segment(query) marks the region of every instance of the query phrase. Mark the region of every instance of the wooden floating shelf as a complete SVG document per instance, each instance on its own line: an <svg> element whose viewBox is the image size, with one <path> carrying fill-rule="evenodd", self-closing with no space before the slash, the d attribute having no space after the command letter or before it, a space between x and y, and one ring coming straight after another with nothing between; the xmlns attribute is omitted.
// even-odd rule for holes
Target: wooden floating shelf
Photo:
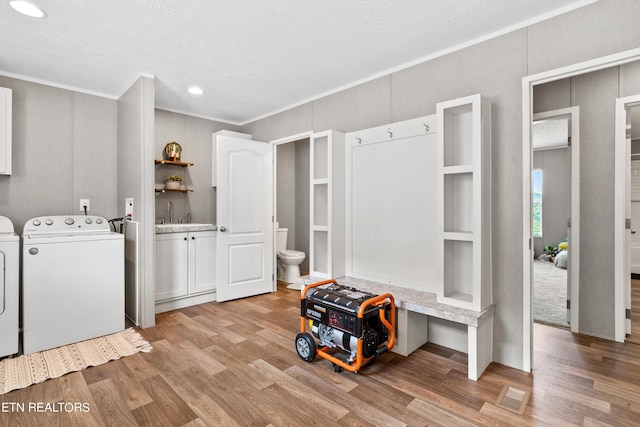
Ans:
<svg viewBox="0 0 640 427"><path fill-rule="evenodd" d="M157 188L156 187L155 192L159 193L172 192L190 193L194 191L191 189L176 189L176 190L161 188Z"/></svg>
<svg viewBox="0 0 640 427"><path fill-rule="evenodd" d="M172 165L188 167L193 166L193 163L189 162L184 162L171 160L157 159L156 159L154 164Z"/></svg>

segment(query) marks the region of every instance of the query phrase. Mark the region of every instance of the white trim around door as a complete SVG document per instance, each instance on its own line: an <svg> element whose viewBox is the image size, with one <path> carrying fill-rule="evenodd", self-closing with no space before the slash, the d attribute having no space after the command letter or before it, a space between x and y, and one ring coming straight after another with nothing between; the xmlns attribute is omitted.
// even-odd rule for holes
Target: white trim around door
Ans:
<svg viewBox="0 0 640 427"><path fill-rule="evenodd" d="M533 87L539 84L545 83L617 66L635 61L640 60L640 47L618 53L524 77L522 81L523 123L523 206L523 235L522 239L523 263L523 371L531 372L533 362L533 321L531 301L532 289L532 261L533 255L532 240L531 200L530 195L531 189L532 147Z"/></svg>

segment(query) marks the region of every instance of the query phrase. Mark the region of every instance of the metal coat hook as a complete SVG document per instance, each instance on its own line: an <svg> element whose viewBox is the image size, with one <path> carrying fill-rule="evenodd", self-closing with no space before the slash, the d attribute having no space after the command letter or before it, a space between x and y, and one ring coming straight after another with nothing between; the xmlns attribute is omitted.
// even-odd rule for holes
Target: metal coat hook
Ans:
<svg viewBox="0 0 640 427"><path fill-rule="evenodd" d="M362 143L362 139L358 137L356 137L357 143L360 144Z"/></svg>
<svg viewBox="0 0 640 427"><path fill-rule="evenodd" d="M425 123L423 123L424 128L425 126L425 131L428 132L429 132L430 128L428 127L430 126Z"/></svg>
<svg viewBox="0 0 640 427"><path fill-rule="evenodd" d="M390 127L387 131L389 135L390 138L393 138L393 132L391 132Z"/></svg>

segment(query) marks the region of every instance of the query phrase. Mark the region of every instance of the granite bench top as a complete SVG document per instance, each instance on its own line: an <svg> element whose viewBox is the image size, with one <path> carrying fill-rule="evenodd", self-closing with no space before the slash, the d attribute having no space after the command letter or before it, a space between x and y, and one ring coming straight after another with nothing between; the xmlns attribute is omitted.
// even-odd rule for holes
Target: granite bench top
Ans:
<svg viewBox="0 0 640 427"><path fill-rule="evenodd" d="M437 295L434 293L412 289L360 279L349 277L342 277L334 279L339 284L352 287L362 291L377 294L389 293L393 296L396 307L423 314L470 326L477 327L481 325L496 312L494 303L482 311L475 311L437 302ZM303 282L310 284L325 280L320 278L309 276L303 276Z"/></svg>

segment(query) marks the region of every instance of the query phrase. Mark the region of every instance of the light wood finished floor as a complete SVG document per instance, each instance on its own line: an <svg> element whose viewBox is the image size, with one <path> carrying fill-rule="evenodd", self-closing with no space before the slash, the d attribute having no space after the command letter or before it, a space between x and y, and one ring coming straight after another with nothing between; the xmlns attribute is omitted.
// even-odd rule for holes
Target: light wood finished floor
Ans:
<svg viewBox="0 0 640 427"><path fill-rule="evenodd" d="M636 344L640 344L640 280L636 279L631 279L631 308L632 312L631 333L627 338L627 342L631 342Z"/></svg>
<svg viewBox="0 0 640 427"><path fill-rule="evenodd" d="M157 326L140 331L153 344L154 350L88 369L0 396L0 426L196 426L403 426L517 426L528 425L631 426L640 424L640 345L610 342L573 334L568 331L535 324L535 373L529 374L493 363L476 383L466 378L466 355L428 343L406 358L389 352L359 373L335 373L328 362L320 359L308 364L298 358L293 343L299 324L299 292L280 287L276 293L220 304L212 303L157 315ZM496 406L495 401L505 384L533 391L528 407L522 416ZM87 403L88 412L29 413L11 409L10 405L36 403Z"/></svg>

